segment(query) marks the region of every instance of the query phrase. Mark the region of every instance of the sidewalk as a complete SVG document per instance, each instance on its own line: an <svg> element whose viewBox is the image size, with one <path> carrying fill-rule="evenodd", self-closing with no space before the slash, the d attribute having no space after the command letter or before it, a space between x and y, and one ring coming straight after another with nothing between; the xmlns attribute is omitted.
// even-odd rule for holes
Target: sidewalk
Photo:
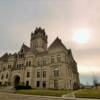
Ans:
<svg viewBox="0 0 100 100"><path fill-rule="evenodd" d="M94 99L82 98L75 98L75 92L71 92L73 93L66 94L61 97L65 100L100 100L100 99Z"/></svg>

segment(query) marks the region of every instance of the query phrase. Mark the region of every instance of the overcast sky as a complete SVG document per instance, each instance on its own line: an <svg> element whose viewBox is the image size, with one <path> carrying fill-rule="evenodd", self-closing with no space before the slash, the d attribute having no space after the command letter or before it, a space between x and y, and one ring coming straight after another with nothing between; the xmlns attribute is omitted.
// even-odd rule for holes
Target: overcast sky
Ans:
<svg viewBox="0 0 100 100"><path fill-rule="evenodd" d="M40 26L44 28L45 28L47 35L48 33L48 38L49 46L58 35L62 40L64 44L65 44L67 48L71 48L73 53L74 57L78 64L78 68L80 75L81 82L87 84L87 82L91 83L92 81L92 76L94 75L100 78L100 38L100 0L0 0L0 55L4 54L6 52L13 53L18 51L23 43L27 44L29 47L30 41L30 34L35 28ZM79 30L81 29L84 28L90 30L90 38L89 38L87 43L81 44L74 41L73 40L75 30Z"/></svg>

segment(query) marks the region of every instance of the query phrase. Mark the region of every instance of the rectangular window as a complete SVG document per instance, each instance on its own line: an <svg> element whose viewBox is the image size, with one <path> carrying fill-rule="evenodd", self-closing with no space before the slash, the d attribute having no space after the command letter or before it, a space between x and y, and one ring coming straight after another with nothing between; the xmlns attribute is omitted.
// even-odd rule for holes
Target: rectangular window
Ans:
<svg viewBox="0 0 100 100"><path fill-rule="evenodd" d="M38 62L38 67L42 66L41 65L41 59L38 58L37 64Z"/></svg>
<svg viewBox="0 0 100 100"><path fill-rule="evenodd" d="M39 87L40 87L40 81L37 81L36 86Z"/></svg>
<svg viewBox="0 0 100 100"><path fill-rule="evenodd" d="M41 74L40 71L37 71L37 78L40 78L41 75L39 74Z"/></svg>
<svg viewBox="0 0 100 100"><path fill-rule="evenodd" d="M31 61L29 61L29 66L31 66Z"/></svg>
<svg viewBox="0 0 100 100"><path fill-rule="evenodd" d="M26 63L26 68L28 65L28 60Z"/></svg>
<svg viewBox="0 0 100 100"><path fill-rule="evenodd" d="M46 65L46 58L43 58L43 65Z"/></svg>
<svg viewBox="0 0 100 100"><path fill-rule="evenodd" d="M58 80L54 80L54 88L57 89L58 89Z"/></svg>
<svg viewBox="0 0 100 100"><path fill-rule="evenodd" d="M57 57L57 62L61 62L61 56L59 54Z"/></svg>
<svg viewBox="0 0 100 100"><path fill-rule="evenodd" d="M17 64L17 68L19 68L19 64Z"/></svg>
<svg viewBox="0 0 100 100"><path fill-rule="evenodd" d="M54 63L55 61L54 56L51 56L51 63Z"/></svg>
<svg viewBox="0 0 100 100"><path fill-rule="evenodd" d="M46 88L46 81L43 81L43 88Z"/></svg>
<svg viewBox="0 0 100 100"><path fill-rule="evenodd" d="M30 72L27 72L27 78L30 77Z"/></svg>
<svg viewBox="0 0 100 100"><path fill-rule="evenodd" d="M11 69L11 65L8 65L8 69Z"/></svg>
<svg viewBox="0 0 100 100"><path fill-rule="evenodd" d="M43 71L43 78L47 77L46 76L46 71Z"/></svg>
<svg viewBox="0 0 100 100"><path fill-rule="evenodd" d="M55 68L54 73L54 77L58 77L59 75L59 70L58 69L56 70Z"/></svg>

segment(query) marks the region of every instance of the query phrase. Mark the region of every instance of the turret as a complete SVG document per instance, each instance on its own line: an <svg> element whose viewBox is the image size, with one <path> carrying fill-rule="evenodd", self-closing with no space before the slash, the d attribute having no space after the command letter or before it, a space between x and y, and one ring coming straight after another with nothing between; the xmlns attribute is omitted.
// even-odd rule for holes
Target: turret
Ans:
<svg viewBox="0 0 100 100"><path fill-rule="evenodd" d="M31 33L31 35L30 46L32 51L43 52L47 50L47 36L44 29L43 29L39 27L40 28L36 28L34 32Z"/></svg>

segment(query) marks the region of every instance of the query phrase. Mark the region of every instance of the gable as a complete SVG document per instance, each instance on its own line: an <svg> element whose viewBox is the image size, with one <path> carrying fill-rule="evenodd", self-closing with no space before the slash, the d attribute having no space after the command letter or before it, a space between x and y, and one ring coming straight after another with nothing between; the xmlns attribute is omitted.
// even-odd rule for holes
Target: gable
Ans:
<svg viewBox="0 0 100 100"><path fill-rule="evenodd" d="M23 44L19 52L24 53L29 52L27 51L31 51L31 49L27 46L24 44Z"/></svg>
<svg viewBox="0 0 100 100"><path fill-rule="evenodd" d="M50 46L49 45L48 51L53 50L67 50L67 49L63 43L62 42L60 38L59 40L58 36Z"/></svg>

